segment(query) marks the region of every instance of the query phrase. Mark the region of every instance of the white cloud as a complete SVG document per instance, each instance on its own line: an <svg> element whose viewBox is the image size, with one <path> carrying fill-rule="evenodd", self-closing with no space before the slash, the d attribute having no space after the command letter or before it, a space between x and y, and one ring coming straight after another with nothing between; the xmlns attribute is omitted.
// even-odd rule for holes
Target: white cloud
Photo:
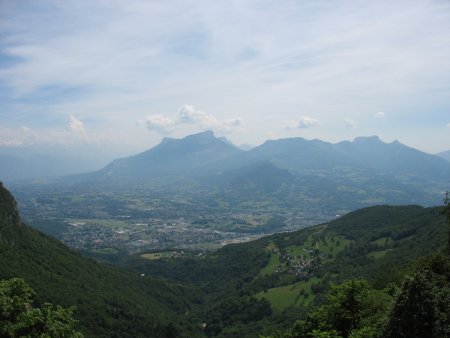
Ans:
<svg viewBox="0 0 450 338"><path fill-rule="evenodd" d="M310 117L304 116L302 116L299 121L298 124L298 128L301 129L305 129L318 126L320 124L319 120Z"/></svg>
<svg viewBox="0 0 450 338"><path fill-rule="evenodd" d="M72 115L73 114L69 115L69 130L76 134L85 135L86 133L85 126L84 128L84 123L80 120L79 120L74 116Z"/></svg>
<svg viewBox="0 0 450 338"><path fill-rule="evenodd" d="M14 128L0 128L0 145L11 146L16 146L20 145L27 146L39 144L57 144L64 145L87 144L99 143L112 140L109 132L97 133L88 133L82 121L78 119L73 115L69 115L66 124L54 128L36 129L25 126Z"/></svg>
<svg viewBox="0 0 450 338"><path fill-rule="evenodd" d="M31 128L25 127L21 127L17 129L5 128L0 128L0 145L7 146L15 146L35 144L34 143L39 140L43 138L38 135Z"/></svg>
<svg viewBox="0 0 450 338"><path fill-rule="evenodd" d="M375 116L377 118L383 118L385 117L385 113L380 111L376 113Z"/></svg>
<svg viewBox="0 0 450 338"><path fill-rule="evenodd" d="M196 110L195 110L193 106L187 105L183 105L178 111L178 119L180 123L195 123L202 122L205 120L211 120L211 116L209 116L204 112Z"/></svg>
<svg viewBox="0 0 450 338"><path fill-rule="evenodd" d="M154 130L163 134L168 134L181 127L184 125L190 125L203 130L214 130L223 133L229 133L234 129L243 125L244 122L242 118L236 117L224 120L219 120L214 116L205 112L196 109L190 105L184 105L179 108L175 119L162 115L151 115L146 118L144 122L149 130ZM142 124L142 121L138 121L138 124Z"/></svg>
<svg viewBox="0 0 450 338"><path fill-rule="evenodd" d="M449 123L445 126L448 128L450 128L450 123Z"/></svg>
<svg viewBox="0 0 450 338"><path fill-rule="evenodd" d="M240 126L244 124L244 120L242 118L236 117L238 118L234 118L228 119L224 121L224 125L232 127L235 127Z"/></svg>
<svg viewBox="0 0 450 338"><path fill-rule="evenodd" d="M193 106L187 105L183 105L178 112L178 118L179 124L194 124L203 129L216 129L221 127L222 122L220 121L212 115L211 115L199 110L196 110Z"/></svg>
<svg viewBox="0 0 450 338"><path fill-rule="evenodd" d="M154 130L159 132L162 134L166 134L170 133L172 129L175 125L176 123L171 119L162 115L150 115L148 116L147 116L144 122L146 126L149 130Z"/></svg>
<svg viewBox="0 0 450 338"><path fill-rule="evenodd" d="M350 119L346 118L348 119L344 119L345 126L350 129L354 129L357 128L357 124L354 120Z"/></svg>

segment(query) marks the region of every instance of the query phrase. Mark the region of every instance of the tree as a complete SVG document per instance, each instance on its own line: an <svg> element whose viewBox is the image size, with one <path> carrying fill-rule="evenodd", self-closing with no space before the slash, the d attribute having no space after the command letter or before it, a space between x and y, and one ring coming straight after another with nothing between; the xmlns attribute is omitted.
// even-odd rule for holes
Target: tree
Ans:
<svg viewBox="0 0 450 338"><path fill-rule="evenodd" d="M66 309L59 306L54 307L52 304L46 303L41 307L33 307L32 301L36 294L24 280L19 278L12 278L14 279L0 281L0 337L12 337L68 338L80 338L84 336L75 330L76 320L72 318L73 308Z"/></svg>
<svg viewBox="0 0 450 338"><path fill-rule="evenodd" d="M447 249L447 254L450 255L450 191L447 191L445 195L444 202L443 212L447 217L447 222L449 226L448 231L448 237L447 246L446 251Z"/></svg>
<svg viewBox="0 0 450 338"><path fill-rule="evenodd" d="M445 277L428 270L423 270L406 277L403 283L400 291L395 300L394 305L389 316L389 321L387 327L386 337L399 338L437 338L450 336L450 305L448 301L450 297L450 289Z"/></svg>
<svg viewBox="0 0 450 338"><path fill-rule="evenodd" d="M392 299L388 294L378 290L372 289L365 280L350 280L338 285L331 283L326 302L312 311L305 320L297 322L291 330L287 332L285 337L329 338L344 337L358 338L363 337L367 338L379 336L382 327L384 323L386 311L391 303Z"/></svg>

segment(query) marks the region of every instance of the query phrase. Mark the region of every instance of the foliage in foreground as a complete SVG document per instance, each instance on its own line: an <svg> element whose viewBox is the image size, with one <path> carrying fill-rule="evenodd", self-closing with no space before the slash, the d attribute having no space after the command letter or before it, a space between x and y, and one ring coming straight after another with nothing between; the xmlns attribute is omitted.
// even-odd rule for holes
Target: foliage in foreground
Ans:
<svg viewBox="0 0 450 338"><path fill-rule="evenodd" d="M395 285L380 291L372 288L367 281L362 279L350 280L338 285L331 283L327 294L325 303L309 312L305 319L297 321L291 329L273 334L270 338L435 338L450 337L450 272L450 257L439 253L425 262L419 262L415 272L405 277L401 286L397 291Z"/></svg>
<svg viewBox="0 0 450 338"><path fill-rule="evenodd" d="M0 281L0 336L5 338L10 337L28 337L57 338L81 338L84 336L75 329L77 321L72 317L73 309L59 306L54 307L51 303L46 303L41 307L33 307L32 303L36 293L27 285L23 279L15 278L13 279Z"/></svg>

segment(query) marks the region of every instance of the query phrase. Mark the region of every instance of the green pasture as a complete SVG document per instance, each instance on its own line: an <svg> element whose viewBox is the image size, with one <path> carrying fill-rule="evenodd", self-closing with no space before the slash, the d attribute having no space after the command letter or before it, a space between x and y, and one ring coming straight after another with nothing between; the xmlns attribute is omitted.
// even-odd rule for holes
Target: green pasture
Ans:
<svg viewBox="0 0 450 338"><path fill-rule="evenodd" d="M288 307L293 306L309 306L314 299L314 295L311 290L311 285L317 283L319 280L319 278L313 277L308 280L285 286L273 288L259 293L255 296L260 299L264 298L269 301L273 310L277 312L280 312Z"/></svg>

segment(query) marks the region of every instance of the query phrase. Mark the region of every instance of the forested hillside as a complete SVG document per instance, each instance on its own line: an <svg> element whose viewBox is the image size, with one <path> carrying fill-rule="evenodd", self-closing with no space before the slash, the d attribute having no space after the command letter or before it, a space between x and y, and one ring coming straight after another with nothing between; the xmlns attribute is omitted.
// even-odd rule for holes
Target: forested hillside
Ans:
<svg viewBox="0 0 450 338"><path fill-rule="evenodd" d="M81 257L59 242L21 223L14 199L4 187L0 185L0 279L19 277L24 278L37 293L37 304L48 302L65 306L76 306L74 315L79 321L79 327L86 337L173 337L177 336L192 337L199 333L199 326L188 321L186 315L191 305L197 302L197 294L187 287L144 276L134 272L125 271Z"/></svg>
<svg viewBox="0 0 450 338"><path fill-rule="evenodd" d="M228 337L239 336L255 337L255 332L270 334L275 330L288 327L296 320L304 317L307 311L327 299L326 294L330 283L340 283L356 278L363 278L368 282L363 282L364 288L381 291L390 287L399 288L406 274L413 272L418 260L443 250L447 242L447 228L445 215L441 214L441 208L425 208L418 206L377 206L356 211L329 223L294 232L272 235L253 242L228 246L206 256L151 260L138 256L129 259L126 265L142 272L166 277L172 280L198 286L206 295L208 301L205 306L197 309L198 321L207 322L206 333L210 336ZM392 303L393 290L389 296Z"/></svg>

